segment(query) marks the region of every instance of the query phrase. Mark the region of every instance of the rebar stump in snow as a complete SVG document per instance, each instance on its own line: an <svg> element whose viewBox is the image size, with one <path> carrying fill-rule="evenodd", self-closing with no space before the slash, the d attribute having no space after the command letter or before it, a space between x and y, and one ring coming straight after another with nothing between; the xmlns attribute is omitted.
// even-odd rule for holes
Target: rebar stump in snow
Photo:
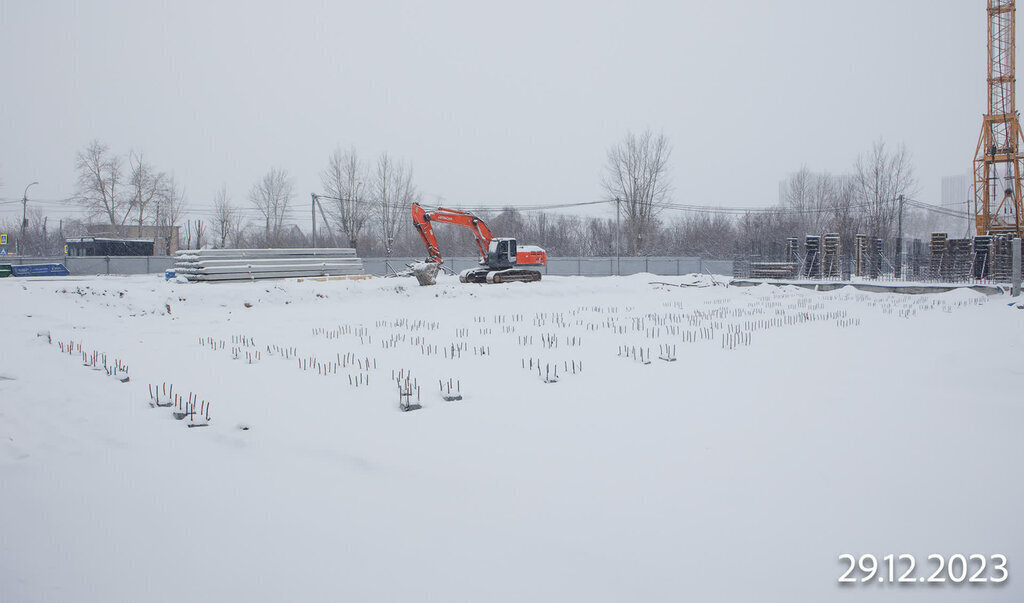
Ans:
<svg viewBox="0 0 1024 603"><path fill-rule="evenodd" d="M399 407L401 411L406 412L420 409L423 407L418 403L420 398L419 391L419 387L414 385L406 375L404 383L400 380L398 385L399 389ZM417 399L416 403L412 402L412 396L415 389Z"/></svg>

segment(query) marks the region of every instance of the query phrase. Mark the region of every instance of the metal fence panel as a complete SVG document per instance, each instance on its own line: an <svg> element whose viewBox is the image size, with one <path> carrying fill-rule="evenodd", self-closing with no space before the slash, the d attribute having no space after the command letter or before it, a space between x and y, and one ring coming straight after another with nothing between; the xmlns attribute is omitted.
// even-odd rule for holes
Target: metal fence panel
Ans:
<svg viewBox="0 0 1024 603"><path fill-rule="evenodd" d="M733 263L732 260L702 260L703 270L715 275L723 275L732 276ZM693 272L697 272L695 269Z"/></svg>
<svg viewBox="0 0 1024 603"><path fill-rule="evenodd" d="M15 256L2 259L2 263L8 263L20 265L31 264L61 263L66 266L71 275L96 275L117 274L122 275L156 273L161 273L174 266L174 258L169 256L81 256L21 257Z"/></svg>
<svg viewBox="0 0 1024 603"><path fill-rule="evenodd" d="M645 272L647 272L646 268L647 260L646 258L640 258L631 257L627 258L621 258L618 263L619 265L619 274L625 276Z"/></svg>
<svg viewBox="0 0 1024 603"><path fill-rule="evenodd" d="M109 269L109 263L107 257L68 257L65 265L73 275L103 275L110 274Z"/></svg>
<svg viewBox="0 0 1024 603"><path fill-rule="evenodd" d="M699 257L681 256L624 257L620 258L602 256L598 257L557 257L549 256L547 265L541 269L546 275L559 276L610 276L616 274L616 264L620 265L618 274L625 275L641 273L669 276L708 272L719 275L732 275L732 260L703 260ZM444 265L456 273L480 265L476 257L454 257L445 259ZM385 274L385 258L362 258L366 274ZM393 269L401 271L408 263L422 261L422 257L402 257L389 260Z"/></svg>
<svg viewBox="0 0 1024 603"><path fill-rule="evenodd" d="M698 257L676 257L668 256L646 257L577 257L549 257L547 266L541 269L545 274L556 276L608 276L616 274L616 264L620 266L619 274L627 275L645 272L657 275L671 276L707 272L719 275L732 275L732 260L703 260ZM72 275L161 273L174 267L174 258L170 256L80 256L32 257L12 256L0 263L24 264L47 263L63 263ZM444 265L456 273L479 265L477 257L454 257L445 259ZM382 275L386 273L387 258L378 257L374 258L362 258L365 274ZM420 257L397 257L389 259L392 269L403 270L407 264L424 260Z"/></svg>
<svg viewBox="0 0 1024 603"><path fill-rule="evenodd" d="M148 273L148 263L146 257L119 257L110 259L110 265L109 269L111 274L143 274Z"/></svg>

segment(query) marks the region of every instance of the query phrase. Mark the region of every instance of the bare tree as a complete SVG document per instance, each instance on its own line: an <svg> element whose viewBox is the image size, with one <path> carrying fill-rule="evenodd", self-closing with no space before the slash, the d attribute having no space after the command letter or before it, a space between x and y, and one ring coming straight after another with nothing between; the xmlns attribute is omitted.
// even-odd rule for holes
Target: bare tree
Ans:
<svg viewBox="0 0 1024 603"><path fill-rule="evenodd" d="M227 193L226 186L222 186L222 188L215 194L213 206L214 220L214 235L218 240L218 246L222 248L226 247L228 239L239 225L239 212L231 203Z"/></svg>
<svg viewBox="0 0 1024 603"><path fill-rule="evenodd" d="M24 236L18 240L23 255L34 256L40 256L57 255L62 253L63 244L62 235L59 225L55 232L48 220L41 210L29 206L26 216L27 223ZM18 231L21 226L21 217L19 213L17 221L11 220L0 221L0 232Z"/></svg>
<svg viewBox="0 0 1024 603"><path fill-rule="evenodd" d="M911 197L916 191L916 180L908 152L902 143L892 152L888 151L884 142L880 140L875 142L870 153L858 157L855 167L855 192L858 203L862 204L866 227L870 236L880 238L887 241L892 238L899 207L899 196Z"/></svg>
<svg viewBox="0 0 1024 603"><path fill-rule="evenodd" d="M822 234L812 228L813 214L815 207L815 186L817 178L806 166L802 166L799 171L789 176L783 185L782 205L793 214L796 231L791 234L799 236L810 234Z"/></svg>
<svg viewBox="0 0 1024 603"><path fill-rule="evenodd" d="M831 180L831 191L827 198L826 231L840 234L842 249L853 250L855 236L862 228L862 213L857 206L854 179L847 177L838 178L833 176Z"/></svg>
<svg viewBox="0 0 1024 603"><path fill-rule="evenodd" d="M129 211L133 210L137 213L138 223L137 236L141 237L146 211L157 199L162 192L167 176L164 172L157 173L153 166L145 161L142 153L130 152L128 158L130 173L129 180L130 190Z"/></svg>
<svg viewBox="0 0 1024 603"><path fill-rule="evenodd" d="M329 158L327 167L321 172L321 182L327 196L334 197L333 202L329 204L328 212L347 239L350 247L357 248L360 234L372 215L372 206L367 196L369 177L354 148L343 152L340 148L335 150Z"/></svg>
<svg viewBox="0 0 1024 603"><path fill-rule="evenodd" d="M378 159L373 191L379 226L384 245L386 256L391 257L395 240L410 220L411 204L419 200L419 194L412 182L412 169L405 164L392 159L387 153L383 153Z"/></svg>
<svg viewBox="0 0 1024 603"><path fill-rule="evenodd" d="M649 129L638 135L629 132L624 139L610 148L603 185L606 192L620 204L630 255L641 255L645 249L645 242L651 242L657 226L657 217L667 201L672 189L668 171L668 162L673 149L664 134L653 134Z"/></svg>
<svg viewBox="0 0 1024 603"><path fill-rule="evenodd" d="M273 168L268 172L250 189L249 200L265 220L265 245L276 246L281 238L284 225L292 198L294 189L292 181L286 170L278 168Z"/></svg>
<svg viewBox="0 0 1024 603"><path fill-rule="evenodd" d="M838 204L837 197L842 194L840 181L828 172L816 174L812 184L812 201L809 214L806 221L809 227L808 232L813 233L840 232L831 227L831 210Z"/></svg>
<svg viewBox="0 0 1024 603"><path fill-rule="evenodd" d="M203 245L203 236L205 232L204 226L202 220L196 219L198 220L187 220L185 228L186 230L186 249L202 249ZM195 244L193 247L193 237L195 240Z"/></svg>
<svg viewBox="0 0 1024 603"><path fill-rule="evenodd" d="M170 254L172 247L176 247L176 228L185 212L185 191L179 187L173 175L169 175L164 179L164 183L157 198L156 217L158 236L164 236L165 253Z"/></svg>
<svg viewBox="0 0 1024 603"><path fill-rule="evenodd" d="M92 219L101 217L115 227L123 225L131 210L130 201L122 191L122 170L120 157L111 154L108 147L95 139L84 149L78 153L76 161L77 181L76 201L82 204Z"/></svg>

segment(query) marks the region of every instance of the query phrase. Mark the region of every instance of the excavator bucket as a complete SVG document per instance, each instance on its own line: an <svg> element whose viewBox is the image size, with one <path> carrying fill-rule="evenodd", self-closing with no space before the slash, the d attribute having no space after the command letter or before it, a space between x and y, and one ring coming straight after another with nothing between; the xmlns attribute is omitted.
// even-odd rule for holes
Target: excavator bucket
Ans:
<svg viewBox="0 0 1024 603"><path fill-rule="evenodd" d="M438 263L430 261L423 261L410 264L408 266L415 277L421 286L436 285L436 278L441 266Z"/></svg>

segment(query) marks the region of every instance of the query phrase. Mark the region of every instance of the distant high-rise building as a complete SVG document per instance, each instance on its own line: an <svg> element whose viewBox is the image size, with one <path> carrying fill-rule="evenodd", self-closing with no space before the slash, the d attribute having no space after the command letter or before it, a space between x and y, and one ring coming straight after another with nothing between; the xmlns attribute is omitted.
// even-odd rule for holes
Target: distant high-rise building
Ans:
<svg viewBox="0 0 1024 603"><path fill-rule="evenodd" d="M968 203L973 200L973 192L971 189L973 182L972 174L966 173L961 175L947 176L942 178L941 189L941 206L957 210L973 211L973 208L968 207Z"/></svg>
<svg viewBox="0 0 1024 603"><path fill-rule="evenodd" d="M965 217L963 222L958 223L957 228L963 227L969 230L973 221L974 209L973 174L965 172L965 174L943 177L941 184L941 198L940 205L944 208L957 212L963 212Z"/></svg>

